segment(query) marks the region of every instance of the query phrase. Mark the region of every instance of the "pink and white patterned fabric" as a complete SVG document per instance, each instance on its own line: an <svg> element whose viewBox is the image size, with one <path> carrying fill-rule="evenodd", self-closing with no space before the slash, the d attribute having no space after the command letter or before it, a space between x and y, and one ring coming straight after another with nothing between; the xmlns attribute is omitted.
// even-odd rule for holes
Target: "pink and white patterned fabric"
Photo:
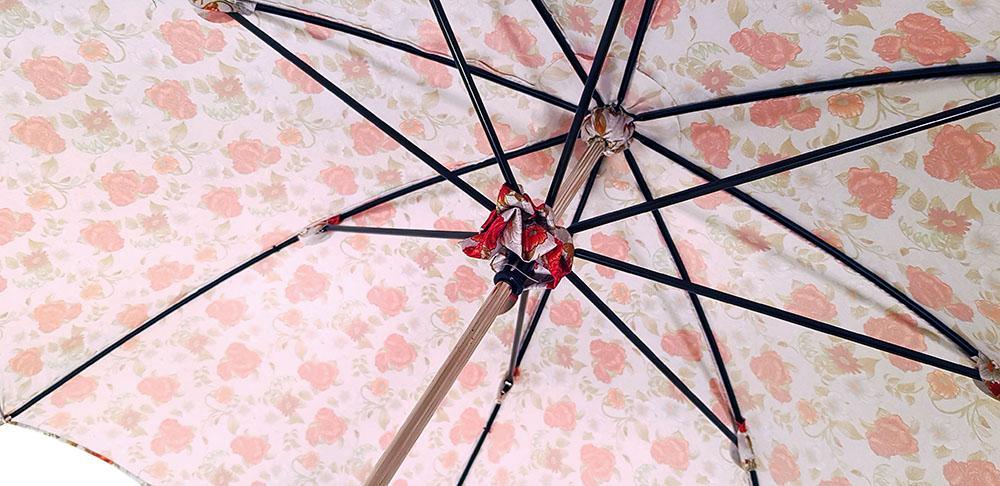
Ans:
<svg viewBox="0 0 1000 486"><path fill-rule="evenodd" d="M234 22L200 16L186 1L0 0L0 132L0 410L9 413L185 294L318 220L435 173ZM58 435L105 456L141 481L157 484L355 484L363 481L492 285L489 263L468 259L454 241L337 233L317 246L297 244L255 265L146 330L16 417L14 422ZM978 390L974 381L703 298L753 439L763 485L919 484L960 486L1000 484L1000 404ZM995 360L1000 353L1000 114L989 112L740 187L855 258L909 295ZM729 442L580 294L565 283L552 293L512 390L470 475L470 484L744 484ZM726 0L659 0L624 107L633 113L726 95L871 72L990 60L998 55L1000 7L987 0ZM972 367L956 347L893 299L818 249L723 192L662 210L693 281ZM999 93L1000 77L979 76L870 87L766 101L635 124L638 131L722 177ZM258 14L255 22L444 164L454 169L492 156L456 71L337 32ZM725 421L729 413L717 372L687 294L577 259L573 270ZM508 77L575 102L582 86L529 0L501 2L444 2L467 59ZM513 312L498 319L395 478L394 486L455 482L493 405L514 334ZM447 56L447 47L425 2L312 0L296 4ZM444 182L352 218L357 225L474 231L489 212ZM566 132L572 113L480 79L478 85L506 150ZM649 214L574 235L575 245L673 275L677 272ZM545 1L587 68L611 2ZM622 155L605 158L584 218L644 201ZM597 91L613 100L644 2L628 0ZM638 142L631 147L656 197L703 182ZM556 147L510 161L526 194L545 194L560 152ZM489 167L463 177L485 195L497 194L503 180Z"/></svg>

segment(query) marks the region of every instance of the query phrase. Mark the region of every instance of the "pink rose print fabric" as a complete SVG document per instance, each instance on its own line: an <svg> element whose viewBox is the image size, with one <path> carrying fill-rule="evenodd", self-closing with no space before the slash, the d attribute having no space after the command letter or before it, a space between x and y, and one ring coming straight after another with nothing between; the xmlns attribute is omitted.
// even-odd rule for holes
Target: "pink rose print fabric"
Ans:
<svg viewBox="0 0 1000 486"><path fill-rule="evenodd" d="M436 174L239 26L220 17L202 18L186 4L89 0L57 9L32 9L29 1L0 1L0 32L10 52L0 76L3 139L0 161L0 410L10 414L95 354L201 286L318 220ZM359 484L365 478L490 288L493 274L486 263L468 259L453 241L339 233L317 246L292 245L232 278L146 330L15 417L13 422L73 441L149 484ZM702 298L752 437L762 484L839 486L906 482L964 486L1000 483L1000 408L966 378ZM999 137L997 112L988 112L738 187L877 273L988 354L1000 357ZM549 297L517 378L470 474L469 484L746 484L726 439L571 285L562 284ZM656 2L624 108L633 113L787 85L923 67L985 62L996 57L996 8L987 2L834 0L792 2L660 0ZM692 281L958 363L969 360L917 315L835 260L727 193L714 193L661 211ZM792 96L638 123L636 129L720 178L1000 93L994 76L968 76ZM450 169L481 162L490 155L457 72L440 64L327 29L257 14L256 23ZM728 425L728 400L688 294L577 259L573 270ZM469 63L573 103L582 83L530 2L445 4ZM497 320L398 473L394 486L455 483L493 406L515 332L513 312ZM345 220L363 226L475 231L489 213L444 183ZM304 7L441 55L450 55L429 8L421 3L374 2L364 7L322 0ZM565 133L573 113L489 82L476 81L506 151ZM577 246L672 275L679 273L651 218L646 214L574 235ZM589 69L612 2L544 1L585 69ZM623 156L606 156L582 217L588 218L643 201ZM644 2L628 0L597 90L605 100L614 100ZM657 198L705 182L637 142L630 148ZM526 194L545 194L560 152L557 147L510 160ZM485 195L497 194L503 179L490 166L462 176ZM531 291L529 313L539 303L540 291Z"/></svg>

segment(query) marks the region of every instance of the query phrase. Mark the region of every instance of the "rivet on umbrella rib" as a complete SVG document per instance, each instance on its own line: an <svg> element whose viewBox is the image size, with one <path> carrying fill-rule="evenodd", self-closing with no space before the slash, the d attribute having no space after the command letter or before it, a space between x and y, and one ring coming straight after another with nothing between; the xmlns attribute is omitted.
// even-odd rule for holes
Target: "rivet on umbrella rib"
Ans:
<svg viewBox="0 0 1000 486"><path fill-rule="evenodd" d="M979 354L977 348L920 304L870 269L818 236L742 190L735 188L726 188L726 192L760 212L788 230L812 244L845 265L882 290L916 314L961 349L970 358ZM711 182L719 179L710 172L640 133L636 133L635 137L644 145L683 167L697 176Z"/></svg>
<svg viewBox="0 0 1000 486"><path fill-rule="evenodd" d="M408 43L393 39L362 28L324 17L317 13L295 10L258 1L256 5L256 12L270 14L300 21L358 37L456 69L456 63L448 57L425 51ZM472 75L482 78L517 92L531 97L568 111L575 111L576 105L541 90L508 79L501 75L471 64L468 69Z"/></svg>
<svg viewBox="0 0 1000 486"><path fill-rule="evenodd" d="M467 62L462 52L456 36L448 20L447 15L439 0L429 0L442 33L451 52L463 83L468 93L482 128L499 167L506 184L520 192L520 187L503 152L503 148L495 130L491 119L473 79L470 75Z"/></svg>
<svg viewBox="0 0 1000 486"><path fill-rule="evenodd" d="M588 76L575 52L558 24L547 8L542 0L531 0L533 5L562 52L581 82L585 83ZM601 96L595 89L591 98L599 105L605 105Z"/></svg>
<svg viewBox="0 0 1000 486"><path fill-rule="evenodd" d="M657 356L655 352L644 343L627 324L610 309L582 280L576 273L570 273L567 277L574 285L606 318L612 322L615 326L647 359L652 364L733 444L738 443L735 433L727 427L709 407Z"/></svg>
<svg viewBox="0 0 1000 486"><path fill-rule="evenodd" d="M619 107L622 105L627 94L631 79L637 66L642 44L649 26L654 8L657 0L645 0L640 16L636 30L624 70L621 83L618 91L616 103Z"/></svg>
<svg viewBox="0 0 1000 486"><path fill-rule="evenodd" d="M1000 107L1000 95L995 95L990 97L894 126L811 151L760 167L736 174L658 198L652 201L641 203L588 219L568 228L572 233L581 232L647 212L653 209L666 207L733 187L758 180L790 170L826 160L831 158L932 128L946 123L953 122Z"/></svg>
<svg viewBox="0 0 1000 486"><path fill-rule="evenodd" d="M554 207L575 143L585 117L589 111L590 102L600 76L603 65L606 58L624 7L625 0L616 0L612 6L589 73L569 130L569 134L561 153L545 201L547 205Z"/></svg>
<svg viewBox="0 0 1000 486"><path fill-rule="evenodd" d="M780 320L885 352L979 381L982 381L979 372L974 368L956 363L862 334L858 333L781 309L677 278L584 249L577 248L575 254L577 258L595 263L678 289L692 292L704 297L775 318Z"/></svg>
<svg viewBox="0 0 1000 486"><path fill-rule="evenodd" d="M860 75L851 77L800 84L722 97L644 112L635 116L636 121L646 121L758 101L833 90L857 88L890 83L916 81L950 77L971 76L1000 73L1000 62L991 61L978 63L956 64Z"/></svg>
<svg viewBox="0 0 1000 486"><path fill-rule="evenodd" d="M302 71L399 144L412 154L482 205L488 209L493 207L492 201L456 175L367 108L274 39L254 24L247 18L237 13L228 13L232 18L283 57Z"/></svg>

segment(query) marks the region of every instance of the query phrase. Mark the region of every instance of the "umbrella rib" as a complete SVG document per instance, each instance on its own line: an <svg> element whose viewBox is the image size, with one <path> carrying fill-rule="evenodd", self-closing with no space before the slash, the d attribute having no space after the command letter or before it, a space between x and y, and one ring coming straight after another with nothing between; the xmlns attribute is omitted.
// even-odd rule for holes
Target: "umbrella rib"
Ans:
<svg viewBox="0 0 1000 486"><path fill-rule="evenodd" d="M445 181L443 176L437 175L394 190L352 208L340 214L341 221L350 217L423 189ZM564 133L523 147L506 153L508 160L531 154L562 144L566 137ZM475 164L467 165L452 171L456 175L464 175L496 164L496 158L490 158Z"/></svg>
<svg viewBox="0 0 1000 486"><path fill-rule="evenodd" d="M495 207L495 203L452 172L367 108L274 39L241 14L237 13L229 13L229 15L259 39L343 102L360 115L402 146L408 151L486 208L491 210Z"/></svg>
<svg viewBox="0 0 1000 486"><path fill-rule="evenodd" d="M555 201L575 145L584 118L589 111L590 100L595 92L603 65L606 58L624 7L625 0L616 0L611 8L608 19L600 40L575 113L552 180L546 198L546 205L552 206Z"/></svg>
<svg viewBox="0 0 1000 486"><path fill-rule="evenodd" d="M569 227L569 231L574 233L591 229L657 209L666 207L730 188L818 162L938 126L949 122L953 122L1000 107L1000 95L995 95L990 97L894 126L811 151L776 162L664 196L588 219Z"/></svg>
<svg viewBox="0 0 1000 486"><path fill-rule="evenodd" d="M503 403L503 399L498 399L494 404L489 417L478 439L457 483L458 486L462 486L467 479L481 450L499 412ZM543 293L535 310L519 349L515 363L515 368L519 367L535 329L540 319L543 310L548 301L551 290L547 288Z"/></svg>
<svg viewBox="0 0 1000 486"><path fill-rule="evenodd" d="M454 231L404 228L382 227L349 226L337 224L335 225L327 225L326 231L335 232L397 236L426 238L439 239L464 239L470 237L478 233L471 231Z"/></svg>
<svg viewBox="0 0 1000 486"><path fill-rule="evenodd" d="M744 422L727 369L721 355L717 340L709 322L699 297L694 292L687 292L695 311L708 344L729 401L734 421L738 424ZM651 213L658 229L669 251L681 278L687 282L692 282L682 257L674 240L671 235L659 210L655 210ZM647 201L653 199L651 191L632 152L626 148L624 155L638 187L643 196Z"/></svg>
<svg viewBox="0 0 1000 486"><path fill-rule="evenodd" d="M724 107L764 100L834 90L856 88L889 83L916 81L949 77L968 76L1000 73L1000 62L986 62L950 65L862 75L782 87L723 97L644 112L635 116L635 121L646 121Z"/></svg>
<svg viewBox="0 0 1000 486"><path fill-rule="evenodd" d="M581 82L586 83L587 77L587 73L580 62L578 57L566 38L557 22L544 4L542 0L531 0L534 7L558 45L564 56L571 65ZM604 103L599 93L594 91L592 97L599 105L603 105Z"/></svg>
<svg viewBox="0 0 1000 486"><path fill-rule="evenodd" d="M617 105L621 106L626 96L630 83L632 77L637 66L642 44L651 21L653 10L657 0L645 0L644 4L637 27L624 71L620 87L617 96Z"/></svg>
<svg viewBox="0 0 1000 486"><path fill-rule="evenodd" d="M153 325L170 315L198 297L257 263L297 242L300 238L296 235L276 245L234 268L194 291L148 320L93 356L50 386L31 398L24 404L10 413L6 418L10 419L15 418L100 360Z"/></svg>
<svg viewBox="0 0 1000 486"><path fill-rule="evenodd" d="M734 445L738 442L735 433L727 427L709 407L699 398L693 392L634 332L631 328L614 313L575 272L571 272L565 277L611 322L701 413L719 429Z"/></svg>
<svg viewBox="0 0 1000 486"><path fill-rule="evenodd" d="M794 234L804 239L854 271L912 311L951 341L970 357L979 355L977 348L927 309L876 273L831 244L759 200L737 188L730 188L725 191L765 215ZM708 181L713 181L719 179L710 172L640 133L636 133L635 138L646 146L686 169L697 176Z"/></svg>
<svg viewBox="0 0 1000 486"><path fill-rule="evenodd" d="M695 293L701 296L791 323L803 327L921 363L946 371L977 380L982 380L977 369L956 363L908 348L829 324L804 316L748 299L690 282L587 250L576 248L575 257L675 288Z"/></svg>
<svg viewBox="0 0 1000 486"><path fill-rule="evenodd" d="M504 155L503 148L497 134L490 117L474 81L469 72L468 65L440 0L429 0L439 26L453 57L463 83L468 93L482 128L499 167L506 184L516 191L520 192L520 188L512 171L508 161Z"/></svg>
<svg viewBox="0 0 1000 486"><path fill-rule="evenodd" d="M416 56L456 69L454 61L448 57L423 50L408 43L389 38L359 27L319 16L319 14L302 12L264 3L256 3L256 12L261 12L304 22L333 30L357 37ZM481 67L472 65L467 67L472 75L482 78L514 91L539 100L568 111L572 111L576 108L572 103L540 90L511 80Z"/></svg>

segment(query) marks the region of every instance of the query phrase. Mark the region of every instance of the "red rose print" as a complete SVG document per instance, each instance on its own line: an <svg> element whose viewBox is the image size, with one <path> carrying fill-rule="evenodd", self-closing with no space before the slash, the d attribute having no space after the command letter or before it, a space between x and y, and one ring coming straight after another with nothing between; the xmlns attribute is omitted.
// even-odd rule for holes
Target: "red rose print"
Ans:
<svg viewBox="0 0 1000 486"><path fill-rule="evenodd" d="M157 434L151 442L151 449L158 457L168 453L177 453L187 448L194 437L192 428L182 425L176 419L166 419L160 423Z"/></svg>
<svg viewBox="0 0 1000 486"><path fill-rule="evenodd" d="M607 449L589 444L585 444L580 451L580 459L582 466L580 474L582 482L586 486L594 486L599 484L603 484L609 481L615 471L615 456Z"/></svg>
<svg viewBox="0 0 1000 486"><path fill-rule="evenodd" d="M11 133L16 140L44 154L56 154L64 151L66 147L64 139L58 134L50 121L43 117L35 116L21 120L11 127Z"/></svg>
<svg viewBox="0 0 1000 486"><path fill-rule="evenodd" d="M37 322L39 330L46 333L53 332L64 324L80 315L82 308L80 304L76 303L72 304L62 300L52 300L35 307L30 316Z"/></svg>
<svg viewBox="0 0 1000 486"><path fill-rule="evenodd" d="M918 329L914 318L906 314L890 312L885 317L869 319L864 325L864 331L867 335L918 351L923 351L927 349L923 336ZM917 371L922 367L919 363L894 355L889 355L889 362L902 371Z"/></svg>
<svg viewBox="0 0 1000 486"><path fill-rule="evenodd" d="M765 68L773 71L783 69L788 63L793 61L802 50L799 46L779 34L767 32L762 34L752 29L745 28L730 36L730 43L736 51L746 55L755 62Z"/></svg>
<svg viewBox="0 0 1000 486"><path fill-rule="evenodd" d="M383 373L389 370L400 370L409 366L415 359L416 353L412 346L408 343L402 335L393 333L387 337L375 358L375 366Z"/></svg>
<svg viewBox="0 0 1000 486"><path fill-rule="evenodd" d="M85 65L67 63L58 57L50 56L26 59L21 64L22 74L32 83L37 94L42 97L51 100L58 99L69 94L71 86L79 87L85 85L90 81L91 77Z"/></svg>
<svg viewBox="0 0 1000 486"><path fill-rule="evenodd" d="M650 454L657 463L666 465L678 471L685 471L689 465L689 444L687 440L682 437L668 437L653 441L650 450Z"/></svg>
<svg viewBox="0 0 1000 486"><path fill-rule="evenodd" d="M610 383L613 378L621 374L624 369L625 363L625 353L623 348L618 344L597 339L592 341L590 345L590 350L592 361L593 372L596 378L605 383Z"/></svg>
<svg viewBox="0 0 1000 486"><path fill-rule="evenodd" d="M225 41L220 31L216 29L204 29L208 32L207 36L202 28L200 23L194 20L177 20L164 22L159 29L165 41L171 46L172 54L177 60L184 64L190 64L204 59L206 52L220 52L225 46Z"/></svg>
<svg viewBox="0 0 1000 486"><path fill-rule="evenodd" d="M449 432L449 437L453 445L472 443L477 439L483 427L485 421L479 414L475 408L469 407L462 412L458 420Z"/></svg>
<svg viewBox="0 0 1000 486"><path fill-rule="evenodd" d="M778 443L773 449L769 467L772 478L780 485L791 483L800 478L800 470L795 457L792 454L788 447L783 444Z"/></svg>
<svg viewBox="0 0 1000 486"><path fill-rule="evenodd" d="M661 346L668 354L682 358L689 361L700 361L702 357L702 346L700 334L691 330L684 329L677 331L667 331L662 337L661 342Z"/></svg>
<svg viewBox="0 0 1000 486"><path fill-rule="evenodd" d="M309 94L314 94L321 93L324 89L321 85L299 68L283 58L274 62L276 69L280 75L295 87L298 91ZM306 54L300 53L297 56L310 65L314 64L311 57Z"/></svg>
<svg viewBox="0 0 1000 486"><path fill-rule="evenodd" d="M162 404L167 402L175 396L180 386L177 380L171 377L161 377L151 376L145 378L138 383L137 389L140 393L149 397L158 404Z"/></svg>
<svg viewBox="0 0 1000 486"><path fill-rule="evenodd" d="M240 435L236 437L231 441L230 446L231 450L242 458L247 465L256 465L262 462L270 447L270 445L264 437Z"/></svg>
<svg viewBox="0 0 1000 486"><path fill-rule="evenodd" d="M153 104L172 118L179 120L184 120L192 118L197 114L197 109L194 103L190 99L187 91L179 81L173 80L167 80L155 84L146 90L145 94Z"/></svg>
<svg viewBox="0 0 1000 486"><path fill-rule="evenodd" d="M965 39L946 29L941 25L941 20L922 13L910 13L896 23L896 27L902 35L885 35L876 39L873 46L873 51L886 61L891 62L900 61L906 53L923 66L947 62L964 56L971 51Z"/></svg>
<svg viewBox="0 0 1000 486"><path fill-rule="evenodd" d="M312 423L311 422L306 431L306 440L313 446L320 444L332 444L337 442L347 430L346 421L329 408L321 408L317 412Z"/></svg>
<svg viewBox="0 0 1000 486"><path fill-rule="evenodd" d="M949 181L955 181L963 174L968 174L978 171L984 167L989 157L994 153L996 146L978 134L967 131L964 127L957 125L944 125L934 138L932 148L924 157L924 170L933 177Z"/></svg>
<svg viewBox="0 0 1000 486"><path fill-rule="evenodd" d="M661 0L655 3L650 21L649 28L654 29L669 25L673 20L677 18L680 12L680 6L678 0ZM629 39L633 39L637 30L640 17L645 2L642 0L627 0L622 15L622 28Z"/></svg>
<svg viewBox="0 0 1000 486"><path fill-rule="evenodd" d="M494 30L485 35L485 44L498 52L509 55L525 66L535 68L542 66L546 59L538 54L536 49L537 39L531 31L522 26L516 18L504 14L496 23Z"/></svg>
<svg viewBox="0 0 1000 486"><path fill-rule="evenodd" d="M371 288L367 294L367 300L379 308L383 315L391 317L397 315L402 312L408 300L408 296L403 288L382 286L381 285Z"/></svg>
<svg viewBox="0 0 1000 486"><path fill-rule="evenodd" d="M301 265L295 270L291 283L285 288L285 295L291 303L296 303L304 301L313 301L323 296L329 288L330 284L329 277L316 271L312 266L306 265Z"/></svg>
<svg viewBox="0 0 1000 486"><path fill-rule="evenodd" d="M226 151L227 155L233 162L233 167L239 174L250 174L262 167L274 164L281 158L281 151L276 147L271 147L266 145L259 139L241 139L228 143Z"/></svg>
<svg viewBox="0 0 1000 486"><path fill-rule="evenodd" d="M894 211L891 203L895 197L897 189L897 179L886 172L879 172L870 168L854 168L849 169L847 176L847 185L849 193L858 199L861 211L880 219L887 219Z"/></svg>
<svg viewBox="0 0 1000 486"><path fill-rule="evenodd" d="M818 320L827 321L836 317L837 313L837 308L813 283L795 288L789 297L789 301L785 306L786 310Z"/></svg>
<svg viewBox="0 0 1000 486"><path fill-rule="evenodd" d="M729 154L729 149L731 141L731 136L729 130L723 126L707 124L708 123L694 122L690 127L690 134L692 142L701 154L702 158L709 164L718 168L724 168L728 167L731 161Z"/></svg>
<svg viewBox="0 0 1000 486"><path fill-rule="evenodd" d="M789 389L789 385L792 381L791 375L784 360L774 351L765 351L765 352L751 359L750 364L751 370L757 378L761 380L766 386L770 394L779 402L787 403L791 401L791 397Z"/></svg>
<svg viewBox="0 0 1000 486"><path fill-rule="evenodd" d="M30 213L18 213L4 207L0 211L0 246L14 241L15 237L23 234L32 229L34 225L34 220Z"/></svg>
<svg viewBox="0 0 1000 486"><path fill-rule="evenodd" d="M986 460L977 460L961 461L951 460L944 466L943 470L944 476L950 486L982 486L996 484L1000 484L1000 471L994 463Z"/></svg>
<svg viewBox="0 0 1000 486"><path fill-rule="evenodd" d="M869 446L874 453L882 457L890 457L898 455L912 455L918 452L918 442L913 436L909 427L898 415L879 417L866 434Z"/></svg>
<svg viewBox="0 0 1000 486"><path fill-rule="evenodd" d="M487 281L482 277L476 274L473 268L465 265L461 265L456 268L455 272L445 286L445 295L450 302L462 301L465 302L477 302L486 294L487 288Z"/></svg>
<svg viewBox="0 0 1000 486"><path fill-rule="evenodd" d="M343 195L351 195L356 193L358 189L354 171L351 167L344 165L331 165L320 172L318 179L329 187L338 194Z"/></svg>
<svg viewBox="0 0 1000 486"><path fill-rule="evenodd" d="M566 432L570 432L575 428L577 416L576 404L568 400L562 400L547 407L544 412L543 418L546 425L560 429Z"/></svg>
<svg viewBox="0 0 1000 486"><path fill-rule="evenodd" d="M229 380L233 378L246 378L256 371L261 362L261 356L256 352L251 350L241 343L232 343L228 347L224 356L217 366L217 372L219 376L225 380Z"/></svg>
<svg viewBox="0 0 1000 486"><path fill-rule="evenodd" d="M579 301L572 298L567 298L557 302L553 302L549 309L549 316L554 325L561 326L565 326L571 328L578 328L582 323L582 309Z"/></svg>

